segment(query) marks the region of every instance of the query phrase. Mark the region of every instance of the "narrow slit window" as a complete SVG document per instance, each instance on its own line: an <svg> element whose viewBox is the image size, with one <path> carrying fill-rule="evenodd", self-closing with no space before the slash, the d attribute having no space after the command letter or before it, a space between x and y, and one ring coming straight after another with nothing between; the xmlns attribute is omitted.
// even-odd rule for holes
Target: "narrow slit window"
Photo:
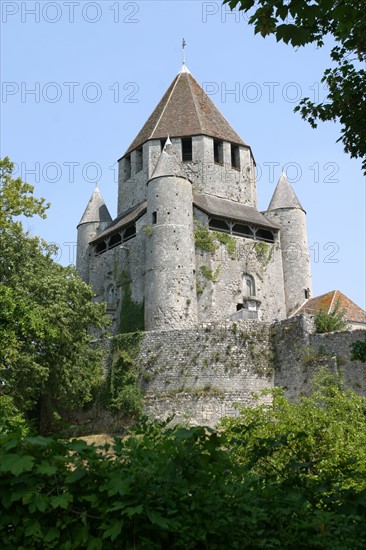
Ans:
<svg viewBox="0 0 366 550"><path fill-rule="evenodd" d="M214 162L219 164L223 164L223 142L218 140L214 140Z"/></svg>
<svg viewBox="0 0 366 550"><path fill-rule="evenodd" d="M155 210L152 214L152 223L153 225L157 223L157 213Z"/></svg>
<svg viewBox="0 0 366 550"><path fill-rule="evenodd" d="M238 145L231 144L231 164L232 168L239 170L240 170L240 150Z"/></svg>
<svg viewBox="0 0 366 550"><path fill-rule="evenodd" d="M125 157L124 162L124 179L127 180L131 178L131 156L129 155Z"/></svg>
<svg viewBox="0 0 366 550"><path fill-rule="evenodd" d="M192 161L193 157L192 152L192 139L193 138L190 137L186 138L182 138L181 142L182 146L182 161L185 162Z"/></svg>
<svg viewBox="0 0 366 550"><path fill-rule="evenodd" d="M136 149L135 155L135 161L136 173L137 173L141 171L143 167L143 149L142 147L138 147L140 148Z"/></svg>

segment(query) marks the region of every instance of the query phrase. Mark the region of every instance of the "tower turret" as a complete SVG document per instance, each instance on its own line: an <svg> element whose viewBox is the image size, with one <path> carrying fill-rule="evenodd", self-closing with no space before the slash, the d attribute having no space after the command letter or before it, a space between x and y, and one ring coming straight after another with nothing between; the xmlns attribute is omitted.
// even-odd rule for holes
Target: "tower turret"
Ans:
<svg viewBox="0 0 366 550"><path fill-rule="evenodd" d="M282 173L275 190L266 214L271 219L281 227L280 232L280 240L282 255L286 308L287 315L290 315L294 310L302 305L305 300L311 296L312 289L310 259L307 240L306 217L306 213L288 181L286 175Z"/></svg>
<svg viewBox="0 0 366 550"><path fill-rule="evenodd" d="M82 217L77 227L77 247L76 268L80 276L85 282L89 283L90 252L90 248L89 244L93 238L95 238L98 233L102 231L111 223L112 219L97 185L89 201Z"/></svg>
<svg viewBox="0 0 366 550"><path fill-rule="evenodd" d="M117 216L123 215L140 202L146 200L146 182L151 178L161 154L161 150L168 134L181 165L182 174L191 181L195 192L210 194L226 199L234 200L257 208L255 173L255 162L249 145L244 142L220 112L206 93L194 78L185 65L180 71L140 131L119 161L119 184Z"/></svg>
<svg viewBox="0 0 366 550"><path fill-rule="evenodd" d="M170 140L168 139L152 176L148 183L147 194L147 222L145 292L145 326L146 330L180 328L191 326L197 323L197 305L195 275L195 257L193 224L192 183L182 174L180 164L174 153Z"/></svg>

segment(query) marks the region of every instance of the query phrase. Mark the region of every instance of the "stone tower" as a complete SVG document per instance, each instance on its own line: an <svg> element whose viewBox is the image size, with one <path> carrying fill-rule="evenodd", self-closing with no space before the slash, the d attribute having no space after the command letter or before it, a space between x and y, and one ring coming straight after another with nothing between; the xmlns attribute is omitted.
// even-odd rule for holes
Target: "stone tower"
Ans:
<svg viewBox="0 0 366 550"><path fill-rule="evenodd" d="M184 64L159 103L119 161L117 218L112 222L99 192L95 192L78 227L78 256L77 267L82 277L93 286L97 299L107 301L115 332L129 331L128 327L152 330L190 327L201 323L240 319L270 322L283 319L305 301L305 292L310 293L310 269L306 241L305 213L285 178L281 178L267 213L258 212L254 159L251 149L235 131L195 80ZM289 251L292 242L296 242L296 262Z"/></svg>
<svg viewBox="0 0 366 550"><path fill-rule="evenodd" d="M287 316L289 316L305 302L312 294L312 285L309 250L307 241L306 214L298 199L288 181L286 175L282 173L271 200L267 213L268 217L280 226L280 240L282 256L286 307Z"/></svg>
<svg viewBox="0 0 366 550"><path fill-rule="evenodd" d="M93 252L88 244L96 237L96 235L101 231L107 227L112 221L110 214L97 185L89 201L82 217L77 227L77 249L76 268L80 276L85 282L89 283L90 258Z"/></svg>
<svg viewBox="0 0 366 550"><path fill-rule="evenodd" d="M172 147L169 139L165 145L160 158L148 184L147 197L147 219L151 224L147 232L146 247L145 302L145 329L170 329L179 327L184 328L197 324L197 303L195 277L195 248L193 235L192 184L182 173L180 166Z"/></svg>

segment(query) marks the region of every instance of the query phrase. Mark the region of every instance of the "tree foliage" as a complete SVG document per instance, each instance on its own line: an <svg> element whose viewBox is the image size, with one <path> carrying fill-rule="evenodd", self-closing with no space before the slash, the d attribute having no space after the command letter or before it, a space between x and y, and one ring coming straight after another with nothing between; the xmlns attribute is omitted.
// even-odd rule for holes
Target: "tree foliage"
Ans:
<svg viewBox="0 0 366 550"><path fill-rule="evenodd" d="M46 204L44 198L37 199L33 196L34 186L22 181L21 178L14 179L12 176L14 165L7 156L3 159L0 159L0 230L3 231L7 228L12 227L17 223L21 228L21 223L14 220L14 217L21 216L30 217L38 215L44 218L46 217L45 213L50 204Z"/></svg>
<svg viewBox="0 0 366 550"><path fill-rule="evenodd" d="M330 332L346 330L349 326L345 317L346 312L341 306L340 302L338 300L333 309L330 313L324 308L319 308L315 313L315 328L317 333L326 333Z"/></svg>
<svg viewBox="0 0 366 550"><path fill-rule="evenodd" d="M342 141L346 152L352 157L363 159L362 165L366 173L366 72L364 66L366 51L366 12L364 0L315 0L311 2L304 0L223 0L233 9L237 8L250 14L249 23L253 25L255 32L265 36L274 34L277 40L296 47L312 43L322 48L326 35L332 36L335 42L330 53L332 67L326 70L321 80L327 86L328 94L324 102L316 103L305 97L295 109L315 128L318 121L339 121L341 125L341 136L338 141Z"/></svg>
<svg viewBox="0 0 366 550"><path fill-rule="evenodd" d="M22 413L18 410L14 404L13 400L10 396L4 395L0 395L0 434L12 434L17 433L26 436L29 432L29 427Z"/></svg>
<svg viewBox="0 0 366 550"><path fill-rule="evenodd" d="M1 252L0 275L0 393L11 396L17 407L24 411L31 411L35 406L59 408L81 405L91 399L93 388L100 383L102 375L102 351L97 344L93 344L92 327L99 330L105 329L107 322L103 305L92 303L93 292L78 276L73 267L63 267L52 260L53 248L37 237L32 237L23 231L21 221L12 219L18 215L30 216L37 214L44 216L46 207L43 199L34 199L32 186L11 178L13 165L7 158L1 161L0 200L1 221L0 230L0 248Z"/></svg>
<svg viewBox="0 0 366 550"><path fill-rule="evenodd" d="M39 437L20 440L0 435L0 536L4 548L51 549L67 550L76 548L115 549L247 549L258 548L360 550L366 546L366 529L364 518L366 505L365 476L365 400L343 389L339 380L324 380L313 396L298 405L289 403L276 393L273 407L257 407L243 411L238 418L231 419L218 431L202 427L189 428L144 422L125 438L115 438L113 445L97 448L79 440L67 441Z"/></svg>
<svg viewBox="0 0 366 550"><path fill-rule="evenodd" d="M231 440L230 448L240 462L246 465L250 471L268 480L282 481L301 488L313 501L320 505L331 501L339 491L354 490L366 490L366 398L358 395L354 392L345 388L342 379L326 370L322 370L314 377L312 394L296 403L288 402L280 388L273 390L273 401L271 406L263 405L241 411L240 417L223 421L227 435Z"/></svg>
<svg viewBox="0 0 366 550"><path fill-rule="evenodd" d="M354 342L351 346L351 360L356 361L366 362L366 333L363 341L361 340Z"/></svg>

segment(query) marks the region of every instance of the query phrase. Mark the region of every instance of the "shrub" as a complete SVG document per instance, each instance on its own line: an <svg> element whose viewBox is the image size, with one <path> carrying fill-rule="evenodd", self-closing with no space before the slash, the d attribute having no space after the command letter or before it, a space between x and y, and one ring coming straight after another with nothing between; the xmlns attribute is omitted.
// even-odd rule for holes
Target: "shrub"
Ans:
<svg viewBox="0 0 366 550"><path fill-rule="evenodd" d="M29 427L22 413L18 410L13 401L12 397L4 395L0 395L0 434L18 433L25 437L29 431Z"/></svg>
<svg viewBox="0 0 366 550"><path fill-rule="evenodd" d="M366 364L366 333L364 341L359 340L351 344L351 360L354 361L358 361L365 362Z"/></svg>
<svg viewBox="0 0 366 550"><path fill-rule="evenodd" d="M347 329L348 324L345 318L345 310L342 309L338 300L332 312L328 313L325 309L321 308L315 312L315 327L317 333L325 333L337 331L341 331Z"/></svg>

